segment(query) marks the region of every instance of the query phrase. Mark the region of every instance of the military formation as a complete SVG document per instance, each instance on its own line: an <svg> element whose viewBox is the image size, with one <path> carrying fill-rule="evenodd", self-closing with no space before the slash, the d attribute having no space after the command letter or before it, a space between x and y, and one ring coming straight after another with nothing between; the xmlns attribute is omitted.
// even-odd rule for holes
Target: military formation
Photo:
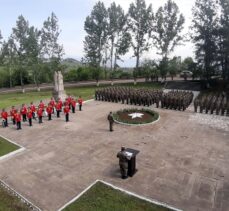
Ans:
<svg viewBox="0 0 229 211"><path fill-rule="evenodd" d="M164 93L161 98L161 108L172 109L176 110L185 111L192 102L194 96L192 92L188 91L174 91L174 90L167 93Z"/></svg>
<svg viewBox="0 0 229 211"><path fill-rule="evenodd" d="M193 94L192 92L184 91L170 91L169 93L165 93L161 90L140 89L136 89L128 87L109 87L107 88L99 89L95 91L95 99L101 101L115 102L118 103L120 102L132 105L147 106L155 105L157 108L161 105L162 108L182 110L183 111L190 105L193 99Z"/></svg>
<svg viewBox="0 0 229 211"><path fill-rule="evenodd" d="M223 115L229 116L229 96L225 95L227 94L223 92L224 93L218 93L200 94L194 101L194 111L197 112L209 114L213 114L220 115L225 116Z"/></svg>
<svg viewBox="0 0 229 211"><path fill-rule="evenodd" d="M99 89L95 91L95 99L101 101L105 101L118 103L120 102L124 104L136 105L143 106L150 106L156 103L156 107L159 107L159 103L162 95L164 93L160 90L140 89L135 89L128 87L109 87L107 88Z"/></svg>

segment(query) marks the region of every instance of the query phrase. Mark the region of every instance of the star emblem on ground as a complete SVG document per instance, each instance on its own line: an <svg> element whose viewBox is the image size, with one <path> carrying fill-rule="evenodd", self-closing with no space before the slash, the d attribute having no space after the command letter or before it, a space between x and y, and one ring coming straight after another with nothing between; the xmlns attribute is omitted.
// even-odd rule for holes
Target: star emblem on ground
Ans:
<svg viewBox="0 0 229 211"><path fill-rule="evenodd" d="M139 118L143 118L141 117L145 114L139 113L131 113L133 114L129 114L127 115L132 117L132 119Z"/></svg>

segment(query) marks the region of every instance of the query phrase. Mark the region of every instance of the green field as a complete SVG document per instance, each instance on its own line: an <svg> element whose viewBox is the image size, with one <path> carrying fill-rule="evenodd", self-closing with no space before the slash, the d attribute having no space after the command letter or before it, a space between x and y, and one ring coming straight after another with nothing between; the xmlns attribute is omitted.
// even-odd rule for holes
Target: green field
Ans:
<svg viewBox="0 0 229 211"><path fill-rule="evenodd" d="M27 205L20 201L20 199L19 199L8 192L2 187L0 185L0 211L27 211L31 210Z"/></svg>
<svg viewBox="0 0 229 211"><path fill-rule="evenodd" d="M0 109L5 108L9 108L14 105L14 106L18 106L24 103L28 105L31 101L35 102L39 102L41 100L50 99L52 95L52 91L51 90L41 91L40 92L34 91L27 92L23 94L22 92L14 93L0 94ZM89 86L85 87L80 87L66 88L66 93L77 97L81 95L84 100L92 99L94 96L94 92L98 87L94 86ZM150 88L159 89L163 87L158 83L138 83L137 85L133 86L133 84L123 84L120 86L130 86L136 88ZM104 87L105 86L100 86L100 87Z"/></svg>
<svg viewBox="0 0 229 211"><path fill-rule="evenodd" d="M1 137L0 138L0 157L16 150L20 148L17 146L18 145L13 144L10 142L9 142Z"/></svg>
<svg viewBox="0 0 229 211"><path fill-rule="evenodd" d="M170 209L156 205L126 194L120 191L114 189L100 182L98 182L90 189L77 200L65 208L64 211L119 211L168 211L172 209Z"/></svg>

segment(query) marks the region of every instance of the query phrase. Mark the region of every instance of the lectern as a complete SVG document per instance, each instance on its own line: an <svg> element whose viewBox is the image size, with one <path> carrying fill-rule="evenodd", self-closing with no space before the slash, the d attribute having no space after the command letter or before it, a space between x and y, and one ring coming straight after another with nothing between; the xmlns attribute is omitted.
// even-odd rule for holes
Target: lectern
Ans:
<svg viewBox="0 0 229 211"><path fill-rule="evenodd" d="M136 156L140 151L134 149L128 148L125 149L125 150L130 157L131 154L131 158L128 162L128 176L132 177L136 172L137 171L136 166Z"/></svg>

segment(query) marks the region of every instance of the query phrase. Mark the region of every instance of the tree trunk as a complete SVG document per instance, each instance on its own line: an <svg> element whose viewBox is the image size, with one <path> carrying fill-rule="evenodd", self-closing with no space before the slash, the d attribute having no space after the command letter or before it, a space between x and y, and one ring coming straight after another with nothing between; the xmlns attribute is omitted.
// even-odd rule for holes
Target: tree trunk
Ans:
<svg viewBox="0 0 229 211"><path fill-rule="evenodd" d="M10 65L9 72L9 77L10 83L10 87L11 89L13 85L12 84L12 76L11 67Z"/></svg>
<svg viewBox="0 0 229 211"><path fill-rule="evenodd" d="M20 81L21 83L22 93L25 93L24 85L23 80L23 75L21 69L20 72Z"/></svg>
<svg viewBox="0 0 229 211"><path fill-rule="evenodd" d="M111 48L110 56L111 60L111 72L113 69L113 58L114 44L114 39L112 36L112 40L110 41L112 41Z"/></svg>

